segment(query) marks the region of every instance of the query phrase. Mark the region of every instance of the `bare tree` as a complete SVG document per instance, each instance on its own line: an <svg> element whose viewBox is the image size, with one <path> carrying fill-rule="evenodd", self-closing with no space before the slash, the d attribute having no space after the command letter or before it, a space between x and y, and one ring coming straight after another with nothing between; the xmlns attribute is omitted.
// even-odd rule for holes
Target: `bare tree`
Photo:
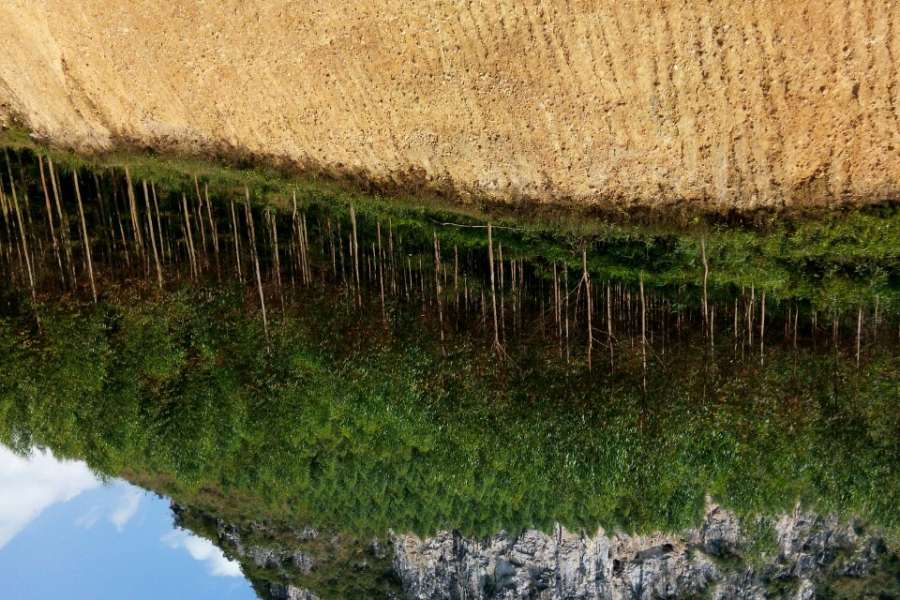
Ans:
<svg viewBox="0 0 900 600"><path fill-rule="evenodd" d="M592 357L593 341L592 318L591 283L587 265L586 248L583 248L582 255L583 273L581 282L584 286L586 291L587 345L587 351L588 371L592 371Z"/></svg>
<svg viewBox="0 0 900 600"><path fill-rule="evenodd" d="M146 212L148 224L148 229L152 247L157 275L158 286L162 289L163 285L163 279L162 272L154 229L153 214L150 203L147 183L145 179L143 182L143 190L145 201Z"/></svg>
<svg viewBox="0 0 900 600"><path fill-rule="evenodd" d="M501 344L499 334L499 326L497 312L497 306L495 280L495 274L493 248L492 235L492 225L488 223L487 228L488 240L490 279L492 303L492 308L494 332L494 338L493 345L499 356L504 356L505 352Z"/></svg>
<svg viewBox="0 0 900 600"><path fill-rule="evenodd" d="M435 232L433 232L435 264L435 272L436 294L438 309L440 333L442 351L445 355L444 340L445 342L443 321L442 300L442 293L440 273L441 269L440 246Z"/></svg>
<svg viewBox="0 0 900 600"><path fill-rule="evenodd" d="M267 354L271 354L270 341L264 293L262 283L255 237L255 230L251 208L249 188L245 185L246 202L245 203L245 214L248 227L249 239L251 250L251 256L254 263L258 291L260 296L262 317L266 342Z"/></svg>
<svg viewBox="0 0 900 600"><path fill-rule="evenodd" d="M94 304L97 302L97 292L94 277L93 264L90 244L83 207L80 190L80 186L77 174L77 170L73 170L73 175L80 218L86 262L88 269Z"/></svg>
<svg viewBox="0 0 900 600"><path fill-rule="evenodd" d="M360 274L359 269L359 250L357 234L357 225L355 209L352 203L350 206L350 212L352 228L352 248L351 248L354 260L355 275L358 306L362 307Z"/></svg>
<svg viewBox="0 0 900 600"><path fill-rule="evenodd" d="M35 277L32 262L32 258L28 246L27 235L18 200L18 197L11 167L9 156L4 148L10 182L13 203L13 207L19 228L21 242L32 299L36 310L37 304Z"/></svg>
<svg viewBox="0 0 900 600"><path fill-rule="evenodd" d="M56 234L49 195L45 176L43 156L39 156L39 164L43 193L44 193L47 216L50 231L52 240L52 247L55 258L58 264L63 277L63 283L65 276L65 271L62 264L62 260L59 246Z"/></svg>

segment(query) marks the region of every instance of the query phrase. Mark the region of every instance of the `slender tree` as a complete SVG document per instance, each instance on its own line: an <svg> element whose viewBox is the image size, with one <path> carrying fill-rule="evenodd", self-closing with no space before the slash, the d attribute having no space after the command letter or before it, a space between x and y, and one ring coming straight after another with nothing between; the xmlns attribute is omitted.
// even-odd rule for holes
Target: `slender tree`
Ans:
<svg viewBox="0 0 900 600"><path fill-rule="evenodd" d="M19 228L22 250L24 257L29 285L30 290L35 309L35 314L37 314L37 302L35 278L32 262L32 258L28 246L27 236L21 210L19 205L17 192L8 153L4 148L4 153L7 164L11 191L13 208Z"/></svg>
<svg viewBox="0 0 900 600"><path fill-rule="evenodd" d="M592 357L593 341L592 318L591 283L589 273L587 266L586 248L584 248L582 254L583 271L582 282L585 286L586 294L587 344L587 349L588 371L592 371Z"/></svg>
<svg viewBox="0 0 900 600"><path fill-rule="evenodd" d="M162 289L163 285L163 277L154 229L153 214L151 207L147 183L145 179L143 182L143 192L145 200L145 204L148 226L148 230L151 241L157 275L158 286Z"/></svg>
<svg viewBox="0 0 900 600"><path fill-rule="evenodd" d="M233 199L230 204L232 219L233 235L235 250L235 259L238 277L241 282L244 280L242 272L242 254L241 252L239 228Z"/></svg>
<svg viewBox="0 0 900 600"><path fill-rule="evenodd" d="M362 307L360 274L359 269L359 248L357 238L357 223L355 209L351 202L350 211L352 230L352 243L351 248L354 260L355 275L358 306Z"/></svg>
<svg viewBox="0 0 900 600"><path fill-rule="evenodd" d="M71 248L71 244L68 218L62 206L60 196L58 178L52 158L48 157L48 167L58 216L60 223L60 232L65 252L70 278L71 284L74 288L76 279L73 255Z"/></svg>
<svg viewBox="0 0 900 600"><path fill-rule="evenodd" d="M493 344L496 351L501 357L506 354L500 341L497 307L495 280L495 273L493 249L492 234L492 226L489 222L487 226L488 242L488 249L490 276L493 321L494 331L494 339ZM482 300L482 305L485 303Z"/></svg>
<svg viewBox="0 0 900 600"><path fill-rule="evenodd" d="M251 208L249 188L245 185L246 202L245 203L245 214L247 222L251 255L254 264L258 291L260 296L262 317L266 342L267 354L271 354L270 343L265 301L265 296L263 290L261 275L255 237L255 230Z"/></svg>
<svg viewBox="0 0 900 600"><path fill-rule="evenodd" d="M51 236L53 252L63 278L63 284L65 284L65 271L63 267L59 244L57 239L49 195L46 181L43 156L39 156L39 167L47 215L47 219Z"/></svg>
<svg viewBox="0 0 900 600"><path fill-rule="evenodd" d="M83 238L84 249L94 303L97 303L97 292L95 282L93 267L93 262L91 254L91 248L84 213L79 181L77 174L77 170L73 170L73 178L74 182Z"/></svg>

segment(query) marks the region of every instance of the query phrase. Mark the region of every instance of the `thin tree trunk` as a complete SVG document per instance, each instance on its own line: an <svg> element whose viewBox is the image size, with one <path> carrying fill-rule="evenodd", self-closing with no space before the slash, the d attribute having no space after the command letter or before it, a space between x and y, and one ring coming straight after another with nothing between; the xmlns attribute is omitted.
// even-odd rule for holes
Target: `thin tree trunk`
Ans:
<svg viewBox="0 0 900 600"><path fill-rule="evenodd" d="M378 262L378 272L381 304L383 320L387 321L386 315L385 302L384 277L384 265L381 234L380 222L377 222ZM442 343L443 341L443 328L442 330Z"/></svg>
<svg viewBox="0 0 900 600"><path fill-rule="evenodd" d="M239 281L243 282L242 265L242 260L240 244L240 236L234 203L231 199L230 204L232 218L233 232L235 251L235 258Z"/></svg>
<svg viewBox="0 0 900 600"><path fill-rule="evenodd" d="M155 188L155 183L151 182L151 188L153 199L153 203L155 211L157 230L159 234L160 246L160 251L163 255L164 260L166 257L166 246L164 233L161 224L157 195ZM169 260L171 260L171 255L169 252Z"/></svg>
<svg viewBox="0 0 900 600"><path fill-rule="evenodd" d="M336 251L331 221L329 217L326 222L327 226L330 248L332 260L333 272L333 277L336 281L337 277L337 262ZM392 244L391 240L391 252L393 251Z"/></svg>
<svg viewBox="0 0 900 600"><path fill-rule="evenodd" d="M217 225L213 218L212 212L212 208L208 193L208 183L205 183L204 192L207 210L207 214L209 222L214 249L217 273L217 277L221 282L221 273L219 239ZM154 191L154 199L155 197L155 189Z"/></svg>
<svg viewBox="0 0 900 600"><path fill-rule="evenodd" d="M199 188L198 178L195 176L194 178L196 195L198 199L197 212L198 229L200 230L204 264L207 263L208 259L207 250L207 241L205 233L205 227L202 216L202 210L203 200Z"/></svg>
<svg viewBox="0 0 900 600"><path fill-rule="evenodd" d="M405 292L407 300L411 300L414 287L412 279L412 268L411 257L408 255L406 260L407 264L406 272L404 274L404 278Z"/></svg>
<svg viewBox="0 0 900 600"><path fill-rule="evenodd" d="M498 266L500 285L500 320L501 338L504 343L506 342L505 331L505 295L504 266L502 246L502 243L498 243Z"/></svg>
<svg viewBox="0 0 900 600"><path fill-rule="evenodd" d="M305 213L301 213L299 220L300 232L300 240L302 247L302 255L303 267L306 274L306 279L308 284L312 284L312 272L310 267L308 233Z"/></svg>
<svg viewBox="0 0 900 600"><path fill-rule="evenodd" d="M748 309L748 345L752 360L753 340L753 327L754 317L755 295L755 288L753 284L751 284L751 297Z"/></svg>
<svg viewBox="0 0 900 600"><path fill-rule="evenodd" d="M436 291L439 319L440 335L442 351L442 355L445 355L444 340L445 342L443 321L442 300L442 291L440 273L441 269L440 248L438 240L435 231L433 233L435 260L435 273Z"/></svg>
<svg viewBox="0 0 900 600"><path fill-rule="evenodd" d="M17 194L8 152L4 149L4 152L7 164L14 210L19 228L21 238L21 242L33 304L35 309L35 315L37 315L37 306L36 287L34 274L30 252L28 246L26 231L18 201Z"/></svg>
<svg viewBox="0 0 900 600"><path fill-rule="evenodd" d="M557 344L560 356L562 355L562 330L560 304L560 297L558 275L557 264L555 260L553 263L553 274L554 322L557 338Z"/></svg>
<svg viewBox="0 0 900 600"><path fill-rule="evenodd" d="M52 243L52 247L55 258L59 266L63 279L63 283L65 286L65 271L63 267L61 255L55 229L51 206L45 175L43 156L39 156L39 165L41 177L42 187L45 199L45 204Z"/></svg>
<svg viewBox="0 0 900 600"><path fill-rule="evenodd" d="M188 245L188 251L192 274L194 277L199 278L200 272L193 241L192 230L190 222L190 210L186 199L186 195L182 193L182 205L184 216L184 224Z"/></svg>
<svg viewBox="0 0 900 600"><path fill-rule="evenodd" d="M245 203L245 214L248 226L249 240L251 248L251 256L254 263L258 291L260 296L262 317L266 342L267 354L271 354L265 299L262 283L255 237L255 230L251 208L249 188L245 185L246 202Z"/></svg>
<svg viewBox="0 0 900 600"><path fill-rule="evenodd" d="M81 224L86 261L88 269L94 303L97 303L97 294L94 275L90 243L83 209L83 205L80 190L80 186L77 174L77 170L73 170L73 178L75 186L78 206Z"/></svg>
<svg viewBox="0 0 900 600"><path fill-rule="evenodd" d="M116 210L117 222L120 234L126 262L126 267L130 272L130 256L127 239L124 229L124 227L116 199L114 196L114 202Z"/></svg>
<svg viewBox="0 0 900 600"><path fill-rule="evenodd" d="M457 244L454 244L454 288L455 304L458 315L459 301L458 271L458 251ZM457 322L458 325L458 319Z"/></svg>
<svg viewBox="0 0 900 600"><path fill-rule="evenodd" d="M151 208L146 179L143 182L143 191L144 195L149 234L156 268L158 285L161 290L163 287L163 277L162 272L154 229L153 216L153 212Z"/></svg>
<svg viewBox="0 0 900 600"><path fill-rule="evenodd" d="M0 215L2 215L7 232L8 245L5 248L0 238L0 255L6 253L8 261L10 259L9 246L12 242L11 234L9 236L9 229L7 217L7 211L5 194L2 190L2 177L0 177Z"/></svg>
<svg viewBox="0 0 900 600"><path fill-rule="evenodd" d="M738 317L739 310L738 309L738 300L736 296L734 303L734 319L733 330L734 350L735 360L737 356L738 346L738 328L739 324Z"/></svg>
<svg viewBox="0 0 900 600"><path fill-rule="evenodd" d="M66 214L63 210L60 198L58 179L52 159L48 155L48 165L55 202L60 223L60 232L65 252L70 278L71 284L74 288L76 279L73 256L71 246L69 227L69 223Z"/></svg>
<svg viewBox="0 0 900 600"><path fill-rule="evenodd" d="M566 264L563 275L563 283L565 291L564 299L565 298L564 316L565 326L565 343L566 361L568 366L570 359L570 350L569 327L570 301L569 298L570 294L568 282L568 267Z"/></svg>
<svg viewBox="0 0 900 600"><path fill-rule="evenodd" d="M644 402L646 401L647 381L647 357L646 348L647 344L646 333L646 307L643 278L643 273L639 272L639 282L641 302L641 337L642 359L642 370L643 374L642 383L642 395Z"/></svg>
<svg viewBox="0 0 900 600"><path fill-rule="evenodd" d="M306 263L304 259L305 253L305 249L303 243L302 227L298 215L296 195L296 191L292 192L292 236L297 239L298 251L297 259L302 281L305 286L309 284L308 274L305 267Z"/></svg>
<svg viewBox="0 0 900 600"><path fill-rule="evenodd" d="M129 202L130 212L136 245L139 257L143 257L145 253L144 251L143 240L139 220L137 214L137 207L135 197L133 190L133 185L128 166L125 167L127 191Z"/></svg>
<svg viewBox="0 0 900 600"><path fill-rule="evenodd" d="M862 304L858 308L856 351L856 355L857 373L859 368L861 356L861 337L863 321L863 315Z"/></svg>
<svg viewBox="0 0 900 600"><path fill-rule="evenodd" d="M496 351L501 355L504 353L502 346L500 342L497 309L494 260L492 238L492 225L488 222L487 228L489 255L490 280L492 301L492 308L494 331L494 339L493 344Z"/></svg>
<svg viewBox="0 0 900 600"><path fill-rule="evenodd" d="M361 289L361 284L359 268L359 250L357 236L357 226L355 208L351 202L350 209L350 213L352 228L352 237L353 241L352 245L354 264L358 307L362 308Z"/></svg>
<svg viewBox="0 0 900 600"><path fill-rule="evenodd" d="M423 304L427 303L430 307L431 303L430 298L426 298L425 287L425 278L422 255L418 256L418 270L420 281L420 291Z"/></svg>
<svg viewBox="0 0 900 600"><path fill-rule="evenodd" d="M396 274L395 257L392 224L392 219L389 219L389 232L388 241L390 258L391 288L394 295L396 298L398 291L397 287Z"/></svg>
<svg viewBox="0 0 900 600"><path fill-rule="evenodd" d="M592 352L593 346L592 323L592 311L591 292L589 272L587 268L586 249L583 249L583 273L582 282L585 286L586 291L587 327L587 349L588 371L592 372Z"/></svg>
<svg viewBox="0 0 900 600"><path fill-rule="evenodd" d="M280 262L279 249L277 233L277 224L276 219L273 213L267 212L272 235L273 253L274 263L276 274L276 280L279 292L282 309L282 315L285 311L284 293L283 289Z"/></svg>
<svg viewBox="0 0 900 600"><path fill-rule="evenodd" d="M337 221L337 232L336 230L338 244L337 244L341 270L341 276L342 282L347 283L346 269L345 262L343 246L342 234L341 229L341 222L339 218Z"/></svg>
<svg viewBox="0 0 900 600"><path fill-rule="evenodd" d="M760 336L760 364L763 365L764 363L764 344L765 340L764 336L765 328L765 320L766 298L765 292L763 292L761 299L761 313Z"/></svg>
<svg viewBox="0 0 900 600"><path fill-rule="evenodd" d="M612 297L610 284L608 280L606 292L607 298L607 308L608 338L610 357L610 375L614 374L614 345L613 328L612 305Z"/></svg>
<svg viewBox="0 0 900 600"><path fill-rule="evenodd" d="M704 268L703 285L703 306L702 304L705 327L708 327L709 321L708 293L707 286L709 271L708 263L706 253L705 238L701 238L701 251L702 263Z"/></svg>
<svg viewBox="0 0 900 600"><path fill-rule="evenodd" d="M796 378L797 356L797 333L799 311L799 307L795 306L794 314L793 333L793 356L792 377Z"/></svg>
<svg viewBox="0 0 900 600"><path fill-rule="evenodd" d="M2 213L7 235L8 244L6 250L8 262L12 265L12 247L14 244L12 231L10 227L10 214L11 210L8 204L5 193L3 190L2 179L0 177L0 213ZM18 244L15 244L18 253L21 253L18 249Z"/></svg>

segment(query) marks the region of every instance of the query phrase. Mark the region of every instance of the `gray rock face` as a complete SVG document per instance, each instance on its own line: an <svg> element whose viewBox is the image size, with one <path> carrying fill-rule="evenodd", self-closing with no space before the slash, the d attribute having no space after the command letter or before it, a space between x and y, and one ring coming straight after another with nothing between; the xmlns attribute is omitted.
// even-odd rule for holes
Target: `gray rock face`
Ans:
<svg viewBox="0 0 900 600"><path fill-rule="evenodd" d="M700 527L675 534L627 535L620 532L573 533L558 525L551 534L529 529L516 536L501 532L489 538L473 539L448 531L423 540L411 534L392 534L388 544L376 539L356 541L366 549L362 554L348 554L336 561L334 550L350 541L309 528L274 529L265 523L248 523L236 526L206 515L207 530L226 554L267 571L253 580L262 597L277 600L320 600L320 589L303 589L308 580L370 577L363 598L418 600L643 600L666 599L741 600L819 600L836 595L828 588L838 580L854 580L857 588L885 575L886 559L893 556L880 536L868 533L855 522L845 523L797 508L778 518L744 523L736 515L710 502ZM317 558L296 547L315 538L331 549ZM900 582L888 594L874 597L899 598ZM187 507L172 507L178 516L186 513ZM265 544L266 539L278 539L272 548ZM374 583L388 578L390 586Z"/></svg>
<svg viewBox="0 0 900 600"><path fill-rule="evenodd" d="M241 529L218 520L217 525L219 544L227 553L249 561L262 568L279 570L287 566L292 566L304 574L309 574L314 564L312 557L300 550L282 550L244 543ZM297 541L303 541L317 537L317 530L310 528L294 531Z"/></svg>
<svg viewBox="0 0 900 600"><path fill-rule="evenodd" d="M702 550L711 555L719 556L736 551L741 544L739 522L735 515L716 506L711 506L708 510L700 533Z"/></svg>
<svg viewBox="0 0 900 600"><path fill-rule="evenodd" d="M867 575L876 557L886 549L879 538L859 537L852 524L843 526L835 519L825 519L798 509L774 522L771 557L765 552L750 565L737 558L747 544L738 517L710 503L701 528L672 535L629 536L619 533L608 535L602 530L594 535L570 532L559 525L551 535L530 529L515 537L502 533L485 540L470 539L448 531L424 540L412 535L393 535L395 553L393 564L402 581L407 600L644 600L703 596L714 600L763 599L815 600L817 575L830 567L839 553L851 557L839 567L851 576Z"/></svg>
<svg viewBox="0 0 900 600"><path fill-rule="evenodd" d="M702 589L719 574L716 564L702 555L692 556L683 540L661 536L631 537L619 535L609 538L602 531L593 537L557 528L552 536L532 529L515 538L502 533L485 541L471 540L449 533L422 542L414 536L396 536L394 568L401 576L407 599L416 600L559 599L581 600L615 598L651 599L683 596Z"/></svg>
<svg viewBox="0 0 900 600"><path fill-rule="evenodd" d="M295 587L281 584L269 584L269 593L274 600L320 600L319 598L307 590L296 588Z"/></svg>

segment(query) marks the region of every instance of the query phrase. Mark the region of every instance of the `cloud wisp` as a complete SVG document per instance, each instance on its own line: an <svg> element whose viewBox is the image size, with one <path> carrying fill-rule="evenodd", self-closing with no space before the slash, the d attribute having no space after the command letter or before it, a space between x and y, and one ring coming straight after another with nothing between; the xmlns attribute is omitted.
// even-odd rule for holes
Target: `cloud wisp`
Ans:
<svg viewBox="0 0 900 600"><path fill-rule="evenodd" d="M175 530L164 535L161 540L170 547L175 549L184 548L196 560L206 563L210 574L215 576L228 577L242 577L242 572L238 563L227 558L222 551L208 540L194 535L182 530Z"/></svg>
<svg viewBox="0 0 900 600"><path fill-rule="evenodd" d="M118 532L122 532L125 526L136 513L143 493L141 489L135 487L129 486L125 491L111 517L111 521L115 526Z"/></svg>

